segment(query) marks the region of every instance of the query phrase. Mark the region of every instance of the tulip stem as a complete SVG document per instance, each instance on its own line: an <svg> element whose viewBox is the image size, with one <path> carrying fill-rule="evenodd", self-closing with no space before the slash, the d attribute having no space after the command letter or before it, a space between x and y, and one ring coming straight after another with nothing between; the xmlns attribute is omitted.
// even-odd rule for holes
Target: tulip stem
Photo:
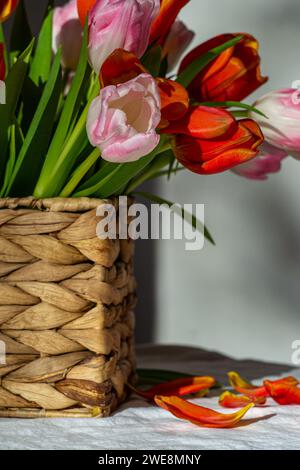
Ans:
<svg viewBox="0 0 300 470"><path fill-rule="evenodd" d="M83 178L100 157L100 150L96 147L93 152L78 166L72 175L69 181L60 194L60 197L70 197Z"/></svg>
<svg viewBox="0 0 300 470"><path fill-rule="evenodd" d="M132 180L125 190L125 194L129 194L131 193L145 182L150 179L162 169L170 164L170 154L166 151L171 148L169 144L162 152L160 152L154 160L141 175L136 178Z"/></svg>

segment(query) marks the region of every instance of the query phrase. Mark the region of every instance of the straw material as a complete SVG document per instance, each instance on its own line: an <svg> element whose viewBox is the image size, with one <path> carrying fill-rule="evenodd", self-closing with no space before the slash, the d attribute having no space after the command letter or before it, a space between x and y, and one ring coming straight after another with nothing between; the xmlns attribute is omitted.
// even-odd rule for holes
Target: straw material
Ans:
<svg viewBox="0 0 300 470"><path fill-rule="evenodd" d="M0 417L34 418L39 417L100 417L109 415L126 396L126 382L133 380L135 365L133 330L136 286L133 271L133 242L129 240L101 240L96 235L96 227L100 220L96 215L97 207L107 201L86 198L78 199L66 199L58 198L42 200L25 199L0 199L0 340L6 344L6 364L0 364ZM118 202L112 201L116 209Z"/></svg>

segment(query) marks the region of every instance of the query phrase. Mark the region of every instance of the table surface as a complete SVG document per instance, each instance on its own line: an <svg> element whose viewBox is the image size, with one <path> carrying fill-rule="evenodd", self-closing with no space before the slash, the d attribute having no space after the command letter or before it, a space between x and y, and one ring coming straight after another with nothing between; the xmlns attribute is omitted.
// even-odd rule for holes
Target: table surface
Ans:
<svg viewBox="0 0 300 470"><path fill-rule="evenodd" d="M269 406L251 409L246 418L261 418L247 426L242 425L233 429L210 429L200 428L176 418L164 410L150 405L136 396L132 396L112 417L101 419L44 419L34 420L0 419L0 449L44 449L121 450L131 449L154 450L188 450L223 449L227 450L262 449L300 449L300 406L278 406L271 399ZM211 374L223 383L227 383L226 373L231 370L236 370L246 377L259 384L264 377L275 378L291 373L300 379L300 369L293 370L292 367L248 360L237 361L220 354L199 349L179 346L142 346L138 348L139 366L144 367L174 370L201 375ZM220 410L217 397L194 400L198 404Z"/></svg>

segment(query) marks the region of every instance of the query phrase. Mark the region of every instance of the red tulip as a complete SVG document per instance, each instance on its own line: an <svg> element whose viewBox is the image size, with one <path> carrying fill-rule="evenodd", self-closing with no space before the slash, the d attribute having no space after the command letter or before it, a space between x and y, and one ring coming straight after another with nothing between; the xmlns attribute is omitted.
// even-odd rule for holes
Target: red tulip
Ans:
<svg viewBox="0 0 300 470"><path fill-rule="evenodd" d="M243 34L244 38L239 43L225 51L196 76L189 87L190 96L195 100L200 102L215 101L241 101L253 92L268 80L267 77L261 77L260 64L261 60L258 52L259 48L259 43L254 37L248 34ZM216 47L232 39L241 34L225 34L213 38L202 44L190 52L181 63L180 70L181 72L191 63L199 57Z"/></svg>
<svg viewBox="0 0 300 470"><path fill-rule="evenodd" d="M161 44L163 44L173 25L180 11L190 0L161 0L161 5L159 14L152 24L150 39L150 44L157 40Z"/></svg>
<svg viewBox="0 0 300 470"><path fill-rule="evenodd" d="M0 0L0 22L2 22L9 18L9 16L13 13L17 6L19 2L19 0Z"/></svg>
<svg viewBox="0 0 300 470"><path fill-rule="evenodd" d="M203 135L203 137L196 138L191 135L180 134L175 136L174 143L174 152L176 157L181 164L193 172L200 174L216 174L231 169L236 166L253 158L257 155L259 147L263 141L263 136L259 127L255 122L249 119L245 119L237 122L227 130L224 125L224 135L219 135L223 125L215 125L216 133L216 137L208 137L214 128L213 120ZM199 125L199 135L203 130Z"/></svg>

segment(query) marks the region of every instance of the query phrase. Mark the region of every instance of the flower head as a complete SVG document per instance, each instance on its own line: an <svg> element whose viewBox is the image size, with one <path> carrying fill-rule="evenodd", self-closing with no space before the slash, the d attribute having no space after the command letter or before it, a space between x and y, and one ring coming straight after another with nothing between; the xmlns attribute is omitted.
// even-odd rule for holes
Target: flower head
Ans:
<svg viewBox="0 0 300 470"><path fill-rule="evenodd" d="M252 36L248 34L243 34L243 39L234 46L228 49L221 54L194 78L189 88L190 95L197 101L203 102L212 101L241 101L250 94L267 81L267 77L262 77L260 71L260 64L261 60L258 52L259 46L258 41ZM180 71L185 70L187 66L199 57L239 35L240 34L223 34L209 40L192 50L184 59L180 67Z"/></svg>
<svg viewBox="0 0 300 470"><path fill-rule="evenodd" d="M127 51L132 52L139 58L143 55L146 50L149 43L150 29L160 0L97 0L94 4L89 12L89 44L90 60L96 72L99 73L102 65L107 57L116 49L121 48Z"/></svg>
<svg viewBox="0 0 300 470"><path fill-rule="evenodd" d="M274 92L272 92L264 96L256 102L255 106L264 113L266 117L256 115L255 119L259 122L267 142L290 155L300 159L300 98L299 91L292 89L285 89Z"/></svg>
<svg viewBox="0 0 300 470"><path fill-rule="evenodd" d="M87 123L87 131L91 144L101 150L103 159L113 162L123 163L135 161L148 154L158 145L160 138L156 131L161 119L160 104L160 95L156 82L150 74L142 74L127 82L117 86L111 85L102 89L99 96L92 103L89 112Z"/></svg>

